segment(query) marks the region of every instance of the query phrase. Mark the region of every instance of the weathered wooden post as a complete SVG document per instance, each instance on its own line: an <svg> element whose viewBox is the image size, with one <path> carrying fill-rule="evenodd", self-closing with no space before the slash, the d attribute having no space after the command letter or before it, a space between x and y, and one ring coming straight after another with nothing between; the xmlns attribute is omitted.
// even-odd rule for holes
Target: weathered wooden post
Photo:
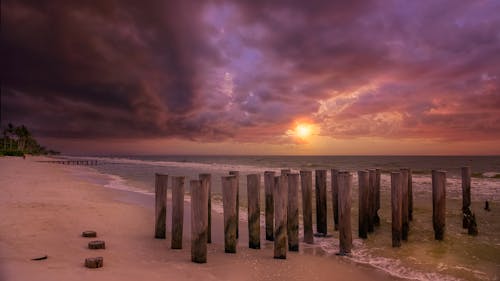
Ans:
<svg viewBox="0 0 500 281"><path fill-rule="evenodd" d="M339 222L338 215L338 180L337 178L339 170L335 169L331 169L331 180L332 200L333 217L334 221L334 230L338 230L338 220Z"/></svg>
<svg viewBox="0 0 500 281"><path fill-rule="evenodd" d="M237 185L237 177L233 175L234 176L223 176L221 180L222 184L223 205L224 221L224 237L225 253L236 253L237 240L236 235L236 227L238 220L236 211Z"/></svg>
<svg viewBox="0 0 500 281"><path fill-rule="evenodd" d="M265 199L265 222L266 240L270 241L274 241L274 204L273 195L274 185L275 171L265 171L264 174Z"/></svg>
<svg viewBox="0 0 500 281"><path fill-rule="evenodd" d="M312 171L300 171L301 182L302 204L303 218L304 240L305 243L312 244L314 243L313 233L312 212Z"/></svg>
<svg viewBox="0 0 500 281"><path fill-rule="evenodd" d="M288 176L282 175L275 177L275 187L274 198L275 222L274 245L274 258L279 259L286 259L287 249L287 208L288 186L286 182Z"/></svg>
<svg viewBox="0 0 500 281"><path fill-rule="evenodd" d="M256 249L260 249L260 186L260 175L256 174L247 175L247 187L248 209L248 221L249 243L249 248Z"/></svg>
<svg viewBox="0 0 500 281"><path fill-rule="evenodd" d="M412 171L409 167L408 169L408 220L411 221L413 220L413 193L412 188L413 184L412 177Z"/></svg>
<svg viewBox="0 0 500 281"><path fill-rule="evenodd" d="M287 216L287 226L288 248L289 251L299 251L299 211L298 200L299 178L299 174L295 173L288 173L288 193Z"/></svg>
<svg viewBox="0 0 500 281"><path fill-rule="evenodd" d="M375 188L375 208L373 221L375 226L379 226L380 224L380 218L378 212L380 209L380 197L381 177L381 171L380 169L376 169Z"/></svg>
<svg viewBox="0 0 500 281"><path fill-rule="evenodd" d="M156 173L155 176L155 238L162 239L166 239L166 213L167 195L167 191L168 175L160 174Z"/></svg>
<svg viewBox="0 0 500 281"><path fill-rule="evenodd" d="M376 174L376 170L372 169L369 169L368 172L369 176L368 193L368 232L370 233L374 231L374 226L375 202L375 196Z"/></svg>
<svg viewBox="0 0 500 281"><path fill-rule="evenodd" d="M436 240L444 240L445 224L446 196L446 172L444 171L432 170L432 184L433 206L433 227L435 235Z"/></svg>
<svg viewBox="0 0 500 281"><path fill-rule="evenodd" d="M407 168L402 168L404 169L400 169L401 173L402 189L402 195L401 193L402 199L402 234L401 236L403 241L407 241L408 239L409 225L409 207L408 186L408 181L409 173Z"/></svg>
<svg viewBox="0 0 500 281"><path fill-rule="evenodd" d="M200 174L199 176L199 180L201 180L202 185L207 185L208 191L208 218L207 237L207 243L211 243L211 196L211 174Z"/></svg>
<svg viewBox="0 0 500 281"><path fill-rule="evenodd" d="M352 180L352 176L350 172L338 172L338 183L339 187L338 191L339 205L339 255L346 255L350 253L352 248L351 216L351 198Z"/></svg>
<svg viewBox="0 0 500 281"><path fill-rule="evenodd" d="M327 236L327 213L326 190L326 178L327 174L326 170L315 170L315 180L316 202L316 212L317 236Z"/></svg>
<svg viewBox="0 0 500 281"><path fill-rule="evenodd" d="M200 180L190 180L191 200L191 261L197 263L207 263L207 237L208 215L208 185L202 185Z"/></svg>
<svg viewBox="0 0 500 281"><path fill-rule="evenodd" d="M289 169L281 169L281 175L287 175L291 173L291 170Z"/></svg>
<svg viewBox="0 0 500 281"><path fill-rule="evenodd" d="M392 247L401 247L402 229L402 176L400 172L391 172L391 196L392 218Z"/></svg>
<svg viewBox="0 0 500 281"><path fill-rule="evenodd" d="M172 177L172 230L171 249L182 249L183 226L184 202L184 189L185 177L183 176Z"/></svg>
<svg viewBox="0 0 500 281"><path fill-rule="evenodd" d="M462 167L461 169L462 187L462 202L463 224L463 228L468 228L469 226L470 219L469 219L465 216L467 211L470 207L471 203L471 191L470 193L471 185L471 167Z"/></svg>
<svg viewBox="0 0 500 281"><path fill-rule="evenodd" d="M236 239L240 238L239 237L239 205L240 207L239 200L239 188L240 172L238 171L231 171L230 170L229 175L234 175L236 178L237 193L236 196L236 215L237 219L236 228Z"/></svg>
<svg viewBox="0 0 500 281"><path fill-rule="evenodd" d="M359 195L359 206L358 229L358 236L361 238L366 239L367 237L369 218L370 215L368 198L369 194L369 171L358 171L358 175L359 189L358 193Z"/></svg>

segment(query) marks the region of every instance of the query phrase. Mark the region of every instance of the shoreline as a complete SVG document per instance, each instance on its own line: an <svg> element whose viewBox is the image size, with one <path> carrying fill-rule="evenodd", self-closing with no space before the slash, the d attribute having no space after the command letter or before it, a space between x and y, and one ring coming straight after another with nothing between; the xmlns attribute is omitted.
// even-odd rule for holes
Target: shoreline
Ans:
<svg viewBox="0 0 500 281"><path fill-rule="evenodd" d="M321 257L315 252L321 249L316 247L311 250L305 247L301 253L290 253L287 261L272 259L272 243L263 241L263 250L247 249L246 224L240 221L242 231L237 254L225 254L223 248L222 223L222 215L213 212L213 244L208 244L208 263L202 265L190 263L189 212L189 203L185 202L183 250L169 250L170 240L153 239L154 205L148 206L147 198L138 203L138 195L128 191L115 190L78 179L66 169L80 169L76 166L65 167L35 162L40 157L29 157L25 160L1 157L0 162L0 187L3 195L0 201L0 210L4 217L0 224L0 271L4 280L53 280L57 279L78 280L93 278L108 280L263 280L309 280L312 276L317 280L400 280L382 271L338 257ZM107 250L86 250L88 239L80 237L81 231L96 230L99 238L106 241ZM88 269L83 266L84 258L95 256L104 256L104 267L96 270ZM29 260L39 255L48 255L48 260L36 261ZM167 219L167 231L171 228Z"/></svg>

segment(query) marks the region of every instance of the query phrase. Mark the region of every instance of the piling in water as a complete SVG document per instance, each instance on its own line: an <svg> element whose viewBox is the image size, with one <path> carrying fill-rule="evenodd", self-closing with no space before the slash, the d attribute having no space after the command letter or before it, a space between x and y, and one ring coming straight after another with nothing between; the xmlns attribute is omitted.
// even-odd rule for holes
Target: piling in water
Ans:
<svg viewBox="0 0 500 281"><path fill-rule="evenodd" d="M264 174L265 199L265 226L266 240L270 241L274 241L274 203L273 196L274 184L275 172L271 171L265 171Z"/></svg>
<svg viewBox="0 0 500 281"><path fill-rule="evenodd" d="M184 191L185 177L182 176L172 177L172 230L171 249L182 249L183 226L184 202Z"/></svg>
<svg viewBox="0 0 500 281"><path fill-rule="evenodd" d="M312 211L312 171L300 171L301 183L302 205L303 215L304 243L313 244L314 242L313 234Z"/></svg>
<svg viewBox="0 0 500 281"><path fill-rule="evenodd" d="M467 212L467 211L472 212L469 210L471 203L471 195L470 191L471 187L471 167L462 167L461 169L462 187L462 202L463 224L463 228L467 228L469 227L470 217L471 217ZM465 216L468 215L470 216Z"/></svg>
<svg viewBox="0 0 500 281"><path fill-rule="evenodd" d="M358 175L359 189L358 194L359 206L358 211L359 209L358 224L358 236L363 239L367 239L368 227L368 223L370 214L369 209L368 195L369 189L369 175L368 171L358 171Z"/></svg>
<svg viewBox="0 0 500 281"><path fill-rule="evenodd" d="M299 211L298 200L299 178L299 174L295 173L288 173L288 187L287 222L288 251L299 251Z"/></svg>
<svg viewBox="0 0 500 281"><path fill-rule="evenodd" d="M237 180L236 176L223 176L221 180L222 184L223 205L224 221L224 237L225 253L236 253L237 240L236 235L236 227L238 223L237 215L236 211L237 187Z"/></svg>
<svg viewBox="0 0 500 281"><path fill-rule="evenodd" d="M412 171L409 167L408 169L408 220L411 221L413 220L413 190L412 185L413 187L412 175Z"/></svg>
<svg viewBox="0 0 500 281"><path fill-rule="evenodd" d="M331 169L331 181L332 201L333 217L334 227L334 231L338 230L338 220L339 222L338 215L338 179L337 179L339 170L335 169Z"/></svg>
<svg viewBox="0 0 500 281"><path fill-rule="evenodd" d="M380 191L381 177L381 173L380 169L376 169L375 186L375 207L373 221L375 226L379 226L380 224L380 218L378 212L380 209Z"/></svg>
<svg viewBox="0 0 500 281"><path fill-rule="evenodd" d="M402 176L400 172L391 172L391 197L392 219L392 247L401 247L402 231Z"/></svg>
<svg viewBox="0 0 500 281"><path fill-rule="evenodd" d="M236 239L240 238L239 237L239 205L240 207L239 200L239 179L240 175L239 171L231 171L230 170L229 175L234 175L236 178L236 215L237 219L236 228Z"/></svg>
<svg viewBox="0 0 500 281"><path fill-rule="evenodd" d="M351 199L352 179L352 175L348 172L339 172L338 177L339 191L338 189L339 205L339 255L346 255L350 253L352 248L351 216Z"/></svg>
<svg viewBox="0 0 500 281"><path fill-rule="evenodd" d="M402 179L401 178L402 186L402 240L406 241L408 240L409 224L409 220L408 213L409 209L408 184L408 179L409 173L407 168L404 168L400 170Z"/></svg>
<svg viewBox="0 0 500 281"><path fill-rule="evenodd" d="M212 211L211 204L211 174L200 174L199 176L199 180L201 180L201 184L207 186L208 192L208 218L207 237L207 243L211 243L211 209Z"/></svg>
<svg viewBox="0 0 500 281"><path fill-rule="evenodd" d="M249 244L249 248L256 249L260 249L260 175L256 174L247 175L247 187L248 209L248 222Z"/></svg>
<svg viewBox="0 0 500 281"><path fill-rule="evenodd" d="M315 170L315 176L316 182L315 180L316 202L316 212L317 236L327 236L327 218L326 183L326 176L327 170Z"/></svg>
<svg viewBox="0 0 500 281"><path fill-rule="evenodd" d="M166 239L166 213L167 191L168 175L159 174L155 174L155 238L162 239Z"/></svg>
<svg viewBox="0 0 500 281"><path fill-rule="evenodd" d="M376 172L376 170L372 169L368 170L369 177L368 186L368 232L370 233L374 231L374 223L375 205L376 201L375 196Z"/></svg>
<svg viewBox="0 0 500 281"><path fill-rule="evenodd" d="M208 216L208 185L202 185L200 180L190 180L191 200L191 261L197 263L207 263L207 238Z"/></svg>
<svg viewBox="0 0 500 281"><path fill-rule="evenodd" d="M282 175L275 178L275 183L276 188L274 194L275 225L274 242L274 258L279 259L286 259L287 249L287 200L288 194L286 181L288 176Z"/></svg>
<svg viewBox="0 0 500 281"><path fill-rule="evenodd" d="M445 231L445 221L446 199L446 172L442 171L432 170L432 186L433 208L433 227L436 240L443 240Z"/></svg>

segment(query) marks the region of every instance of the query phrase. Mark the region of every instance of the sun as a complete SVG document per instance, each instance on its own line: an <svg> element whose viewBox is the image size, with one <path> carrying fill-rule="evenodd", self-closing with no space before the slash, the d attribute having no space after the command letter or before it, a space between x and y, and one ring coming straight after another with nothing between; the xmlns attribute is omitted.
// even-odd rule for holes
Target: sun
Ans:
<svg viewBox="0 0 500 281"><path fill-rule="evenodd" d="M297 137L301 139L306 139L311 136L312 132L312 127L310 124L300 123L295 127L295 132L294 132Z"/></svg>

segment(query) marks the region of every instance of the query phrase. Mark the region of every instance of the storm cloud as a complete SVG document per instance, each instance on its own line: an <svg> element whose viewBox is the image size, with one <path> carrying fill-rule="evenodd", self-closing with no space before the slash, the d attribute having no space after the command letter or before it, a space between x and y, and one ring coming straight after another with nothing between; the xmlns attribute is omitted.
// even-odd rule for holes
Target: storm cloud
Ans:
<svg viewBox="0 0 500 281"><path fill-rule="evenodd" d="M209 141L233 140L239 142L287 142L283 136L296 119L305 118L317 124L321 135L337 138L375 137L390 138L419 138L458 141L481 139L500 139L500 5L497 1L324 1L155 1L19 1L2 0L2 122L24 123L42 137L75 138L174 138Z"/></svg>

